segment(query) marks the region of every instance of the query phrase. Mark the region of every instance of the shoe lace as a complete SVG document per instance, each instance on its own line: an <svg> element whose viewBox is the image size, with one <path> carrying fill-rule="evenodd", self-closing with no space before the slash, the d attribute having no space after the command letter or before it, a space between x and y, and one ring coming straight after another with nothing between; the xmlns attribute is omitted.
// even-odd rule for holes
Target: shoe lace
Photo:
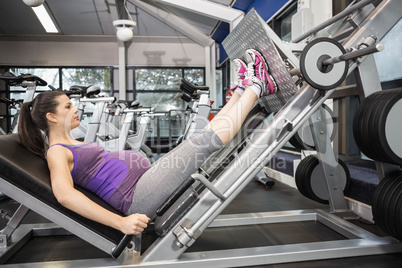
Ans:
<svg viewBox="0 0 402 268"><path fill-rule="evenodd" d="M251 63L250 62L247 66L247 75L249 78L253 78L255 75L255 68L253 64Z"/></svg>

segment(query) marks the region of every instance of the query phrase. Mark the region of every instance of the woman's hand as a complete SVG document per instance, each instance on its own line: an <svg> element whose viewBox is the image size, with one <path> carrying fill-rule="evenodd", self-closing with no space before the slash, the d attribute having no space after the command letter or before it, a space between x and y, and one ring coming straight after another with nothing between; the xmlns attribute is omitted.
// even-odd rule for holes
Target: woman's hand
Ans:
<svg viewBox="0 0 402 268"><path fill-rule="evenodd" d="M151 220L146 215L142 214L132 214L122 218L122 220L121 224L120 231L128 235L136 235L141 233L147 227L147 223Z"/></svg>

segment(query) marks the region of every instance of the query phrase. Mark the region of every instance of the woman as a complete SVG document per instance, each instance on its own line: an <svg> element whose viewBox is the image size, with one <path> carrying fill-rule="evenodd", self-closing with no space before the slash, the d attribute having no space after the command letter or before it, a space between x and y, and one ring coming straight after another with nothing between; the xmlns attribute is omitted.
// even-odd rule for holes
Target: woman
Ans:
<svg viewBox="0 0 402 268"><path fill-rule="evenodd" d="M70 130L79 125L77 110L72 104L69 98L62 92L47 92L39 94L33 101L22 105L20 113L19 136L22 143L27 149L36 154L47 159L50 174L52 190L58 202L67 208L85 217L116 229L126 234L139 234L147 227L147 223L155 217L155 211L170 194L189 176L196 171L205 159L212 153L230 141L239 129L258 97L272 93L276 90L267 70L267 66L263 58L257 51L250 49L246 51L247 65L240 60L236 59L238 78L233 97L206 127L204 131L191 137L157 161L151 166L144 157L134 151L106 152L95 143L85 143L74 140L70 135ZM80 185L98 195L112 206L127 216L123 217L107 210L90 200L79 191L74 188L74 184ZM44 137L41 131L45 132L49 143L49 148L46 152Z"/></svg>

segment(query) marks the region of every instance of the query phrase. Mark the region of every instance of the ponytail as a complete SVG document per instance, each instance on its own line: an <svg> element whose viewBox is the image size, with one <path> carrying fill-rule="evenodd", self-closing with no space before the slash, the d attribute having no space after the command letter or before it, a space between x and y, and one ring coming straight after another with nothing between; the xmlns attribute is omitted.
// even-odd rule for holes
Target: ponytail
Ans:
<svg viewBox="0 0 402 268"><path fill-rule="evenodd" d="M20 141L29 151L45 159L45 142L44 137L40 129L36 125L32 119L31 112L32 102L26 102L21 105L20 110L19 120L18 127L18 133Z"/></svg>
<svg viewBox="0 0 402 268"><path fill-rule="evenodd" d="M59 91L50 91L48 92L44 92L36 96L32 102L23 103L20 108L20 114L18 126L18 133L20 141L29 151L45 159L46 150L45 135L48 135L49 128L46 116L47 113L56 113L59 102L55 99L58 97L66 94Z"/></svg>

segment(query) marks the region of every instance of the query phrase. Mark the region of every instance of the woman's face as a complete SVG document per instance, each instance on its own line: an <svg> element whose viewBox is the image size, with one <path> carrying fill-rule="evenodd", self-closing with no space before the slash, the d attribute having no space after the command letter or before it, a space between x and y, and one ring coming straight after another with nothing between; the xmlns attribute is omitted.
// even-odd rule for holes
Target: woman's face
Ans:
<svg viewBox="0 0 402 268"><path fill-rule="evenodd" d="M80 124L78 115L77 114L78 109L73 105L69 98L65 95L62 95L56 98L59 103L56 113L54 115L57 120L57 124L63 126L66 131L69 131L75 128Z"/></svg>

